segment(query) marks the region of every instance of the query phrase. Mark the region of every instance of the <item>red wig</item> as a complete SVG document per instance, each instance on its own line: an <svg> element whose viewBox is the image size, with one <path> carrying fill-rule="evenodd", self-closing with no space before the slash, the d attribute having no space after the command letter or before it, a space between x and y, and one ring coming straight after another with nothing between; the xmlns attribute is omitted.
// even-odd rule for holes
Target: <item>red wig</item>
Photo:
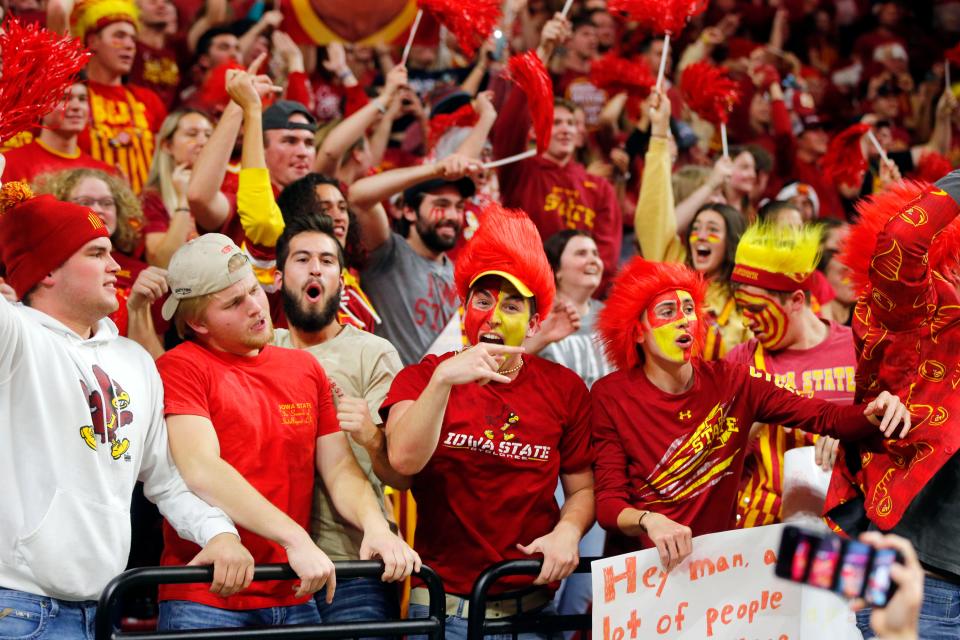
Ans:
<svg viewBox="0 0 960 640"><path fill-rule="evenodd" d="M542 321L551 313L555 292L555 284L552 270L544 252L541 237L535 225L523 210L507 209L493 202L479 213L480 226L464 249L458 254L454 271L455 282L462 301L466 304L470 287L477 277L485 272L498 271L512 275L525 285L534 295L537 311Z"/></svg>
<svg viewBox="0 0 960 640"><path fill-rule="evenodd" d="M611 292L598 318L597 327L608 359L621 370L631 369L643 362L638 347L638 339L641 335L641 317L654 297L666 291L681 290L688 292L693 297L698 323L692 354L694 358L700 354L705 338L706 325L703 315L703 306L706 293L706 283L701 274L681 264L648 261L639 256L632 259L613 280Z"/></svg>
<svg viewBox="0 0 960 640"><path fill-rule="evenodd" d="M877 237L892 217L933 186L929 183L907 180L892 184L885 190L860 200L856 207L860 217L857 223L853 225L841 251L840 261L851 269L851 279L857 291L861 293L869 287L869 269L876 247ZM960 218L956 218L935 236L929 250L929 267L954 282L960 270Z"/></svg>

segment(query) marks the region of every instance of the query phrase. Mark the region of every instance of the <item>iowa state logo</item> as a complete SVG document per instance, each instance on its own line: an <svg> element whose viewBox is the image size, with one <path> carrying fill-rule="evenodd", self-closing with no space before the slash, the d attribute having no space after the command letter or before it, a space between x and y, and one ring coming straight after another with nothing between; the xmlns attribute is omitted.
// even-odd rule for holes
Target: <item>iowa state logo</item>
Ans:
<svg viewBox="0 0 960 640"><path fill-rule="evenodd" d="M130 404L130 396L120 385L95 364L92 369L98 385L96 389L89 389L85 381L81 379L80 382L84 395L88 402L92 424L81 426L80 435L89 448L96 451L99 445L109 445L112 458L116 461L127 452L130 446L129 439L117 437L117 430L133 422L134 416L132 411L127 410Z"/></svg>

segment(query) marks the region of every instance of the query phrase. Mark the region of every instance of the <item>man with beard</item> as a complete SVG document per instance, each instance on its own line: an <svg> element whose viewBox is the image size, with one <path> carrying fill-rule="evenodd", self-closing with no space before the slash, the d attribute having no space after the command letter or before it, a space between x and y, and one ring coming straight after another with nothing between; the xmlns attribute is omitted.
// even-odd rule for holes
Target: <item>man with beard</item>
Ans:
<svg viewBox="0 0 960 640"><path fill-rule="evenodd" d="M402 488L407 484L403 478L391 470L387 459L386 444L378 411L394 377L401 367L396 349L386 340L348 324L341 324L337 319L343 287L344 254L335 234L332 219L321 215L309 215L291 218L277 244L278 267L276 278L289 328L276 330L273 345L281 347L306 350L318 360L329 377L338 403L337 416L358 461L372 486L385 515L383 482ZM371 578L357 578L340 582L334 601L328 604L322 591L315 596L323 623L395 619L399 614L396 588L382 581ZM362 533L335 508L327 491L318 482L315 487L311 530L315 542L334 561L357 560L360 556Z"/></svg>
<svg viewBox="0 0 960 640"><path fill-rule="evenodd" d="M380 556L385 562L385 579L403 579L420 563L417 555L390 530L381 506L338 427L327 376L315 359L302 352L270 346L273 334L264 293L247 258L229 238L220 234L206 234L184 245L173 255L168 273L171 295L163 307L164 319L172 319L185 342L157 360L166 393L165 406L172 456L188 485L234 519L257 564L288 561L301 579L299 586L282 581L256 583L237 596L223 598L208 592L202 585L166 585L160 588L160 630L169 630L320 622L312 594L329 582L327 601L333 601L335 583L334 566L306 532L312 507L314 476L319 475L340 515L364 534L358 554L362 560ZM165 526L163 565L183 565L194 547Z"/></svg>
<svg viewBox="0 0 960 640"><path fill-rule="evenodd" d="M432 348L436 340L452 322L459 325L457 314L459 302L453 276L453 264L446 254L456 243L463 225L465 200L475 193L475 184L466 174L479 172L478 162L457 155L452 155L439 162L385 172L358 181L350 188L350 200L356 211L364 245L371 253L361 276L364 289L383 319L376 332L396 346L404 365L417 363L428 352L446 352L449 348ZM392 232L388 215L379 202L403 191L402 225L405 235Z"/></svg>

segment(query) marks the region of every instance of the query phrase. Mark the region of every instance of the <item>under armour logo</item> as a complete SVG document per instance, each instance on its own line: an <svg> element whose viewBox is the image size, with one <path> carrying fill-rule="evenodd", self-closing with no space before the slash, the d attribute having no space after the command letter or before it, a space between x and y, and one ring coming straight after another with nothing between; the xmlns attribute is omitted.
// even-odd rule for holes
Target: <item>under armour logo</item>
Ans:
<svg viewBox="0 0 960 640"><path fill-rule="evenodd" d="M692 418L692 414L690 410L686 410L684 411L680 411L678 414L678 419L682 421L688 419Z"/></svg>

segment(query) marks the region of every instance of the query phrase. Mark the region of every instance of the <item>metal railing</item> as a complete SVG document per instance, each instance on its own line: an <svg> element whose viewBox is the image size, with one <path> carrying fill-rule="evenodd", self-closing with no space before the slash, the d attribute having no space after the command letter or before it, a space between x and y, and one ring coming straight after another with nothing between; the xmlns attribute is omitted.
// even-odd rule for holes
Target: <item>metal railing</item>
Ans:
<svg viewBox="0 0 960 640"><path fill-rule="evenodd" d="M591 614L560 615L544 614L540 613L524 614L502 619L486 619L485 614L489 591L498 580L508 576L527 575L536 576L541 572L542 560L506 560L490 567L479 576L475 582L470 597L468 623L468 640L481 640L485 635L498 634L511 634L516 638L517 634L528 632L549 633L559 633L564 631L591 630ZM581 558L574 573L591 573L591 562L598 558Z"/></svg>
<svg viewBox="0 0 960 640"><path fill-rule="evenodd" d="M430 594L429 612L431 617L409 620L397 620L269 627L152 632L121 632L114 625L118 605L124 593L133 588L141 586L211 582L213 577L213 567L152 567L133 569L120 574L107 585L99 599L95 625L96 640L144 639L157 640L211 640L228 638L232 640L289 640L386 636L400 636L406 634L423 634L435 640L442 640L444 636L445 608L445 594L442 583L436 573L424 565L419 573L413 574L423 581ZM380 561L347 561L335 563L337 580L362 577L380 577L384 569ZM285 564L256 566L253 580L285 580L298 578L290 566Z"/></svg>

